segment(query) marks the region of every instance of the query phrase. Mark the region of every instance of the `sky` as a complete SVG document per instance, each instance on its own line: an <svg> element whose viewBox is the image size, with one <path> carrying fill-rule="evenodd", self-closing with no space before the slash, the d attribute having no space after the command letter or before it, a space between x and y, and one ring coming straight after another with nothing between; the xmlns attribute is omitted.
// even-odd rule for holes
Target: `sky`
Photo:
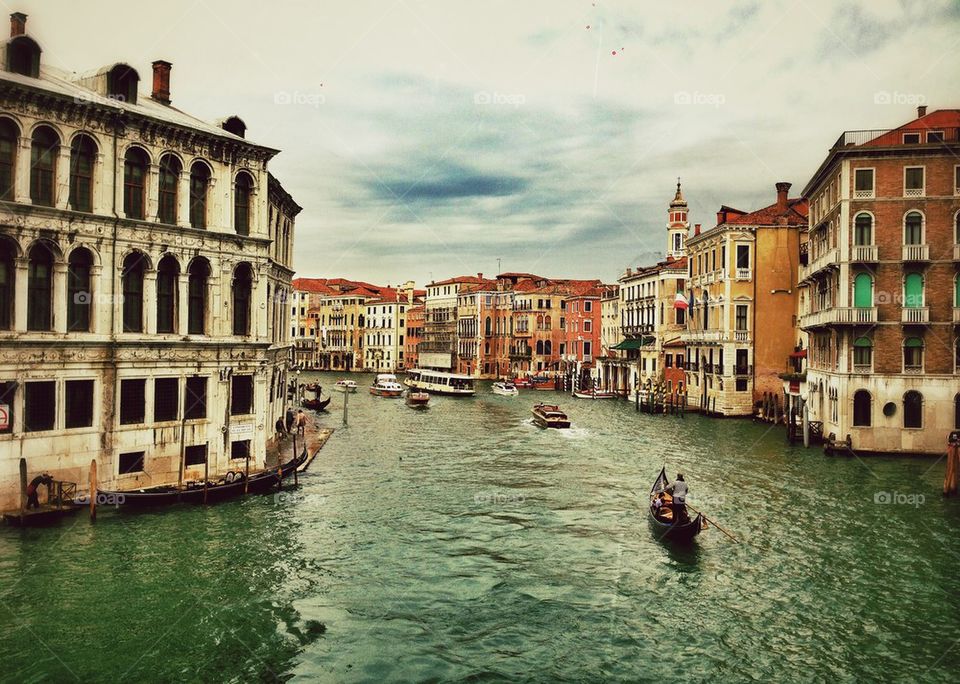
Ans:
<svg viewBox="0 0 960 684"><path fill-rule="evenodd" d="M512 271L613 282L625 270L661 259L666 247L666 211L680 176L693 223L711 227L721 203L750 211L774 202L776 181L790 181L797 196L843 130L892 128L915 118L918 103L935 109L960 107L960 3L950 0L676 2L549 0L467 2L459 0L272 0L165 0L162 4L107 0L0 0L6 10L28 13L28 31L41 45L45 63L80 73L120 60L134 65L148 89L152 60L170 60L172 105L207 121L236 113L248 124L247 138L281 150L269 167L304 210L296 220L295 269L303 277L344 277L384 284L437 280L455 275Z"/></svg>

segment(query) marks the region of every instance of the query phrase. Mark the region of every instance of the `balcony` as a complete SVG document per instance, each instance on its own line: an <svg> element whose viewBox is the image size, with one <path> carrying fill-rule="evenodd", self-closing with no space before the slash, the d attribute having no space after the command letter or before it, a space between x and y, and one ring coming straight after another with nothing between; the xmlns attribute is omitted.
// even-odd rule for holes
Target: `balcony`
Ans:
<svg viewBox="0 0 960 684"><path fill-rule="evenodd" d="M724 366L721 364L715 364L713 367L713 372L715 375L722 376L724 375Z"/></svg>
<svg viewBox="0 0 960 684"><path fill-rule="evenodd" d="M929 261L929 245L925 244L920 245L903 245L902 250L902 260L915 262L920 261Z"/></svg>
<svg viewBox="0 0 960 684"><path fill-rule="evenodd" d="M512 360L521 360L530 359L532 356L532 349L512 349L509 354L509 358Z"/></svg>
<svg viewBox="0 0 960 684"><path fill-rule="evenodd" d="M801 267L800 279L803 280L825 268L832 266L836 266L838 262L839 252L837 247L830 247L814 257L806 267ZM738 271L738 279L741 279L739 275L739 268ZM750 278L748 273L747 279Z"/></svg>
<svg viewBox="0 0 960 684"><path fill-rule="evenodd" d="M863 199L873 199L875 196L875 191L874 187L869 189L858 189L854 190L854 194L853 198L858 200Z"/></svg>
<svg viewBox="0 0 960 684"><path fill-rule="evenodd" d="M953 260L956 261L960 261L960 244L955 244L953 247Z"/></svg>
<svg viewBox="0 0 960 684"><path fill-rule="evenodd" d="M800 322L801 328L808 328L838 324L866 325L877 323L877 307L834 307L803 315Z"/></svg>
<svg viewBox="0 0 960 684"><path fill-rule="evenodd" d="M698 331L689 331L680 335L685 342L719 342L723 340L723 332L719 330L700 330Z"/></svg>
<svg viewBox="0 0 960 684"><path fill-rule="evenodd" d="M734 333L734 338L733 338L735 342L741 342L745 343L750 342L749 331L745 330L735 330Z"/></svg>
<svg viewBox="0 0 960 684"><path fill-rule="evenodd" d="M925 324L929 323L929 307L906 307L901 310L901 321L905 324Z"/></svg>
<svg viewBox="0 0 960 684"><path fill-rule="evenodd" d="M868 374L872 373L872 364L853 364L853 374Z"/></svg>
<svg viewBox="0 0 960 684"><path fill-rule="evenodd" d="M851 258L851 262L878 262L878 249L876 245L856 245L852 247Z"/></svg>
<svg viewBox="0 0 960 684"><path fill-rule="evenodd" d="M752 276L751 269L749 268L742 268L738 267L736 270L736 280L750 280Z"/></svg>

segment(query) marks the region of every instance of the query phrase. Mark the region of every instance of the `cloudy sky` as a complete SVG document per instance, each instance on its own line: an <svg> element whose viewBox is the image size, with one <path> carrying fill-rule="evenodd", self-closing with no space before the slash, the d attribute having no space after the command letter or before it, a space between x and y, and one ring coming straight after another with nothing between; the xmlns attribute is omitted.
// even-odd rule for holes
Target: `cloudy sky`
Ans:
<svg viewBox="0 0 960 684"><path fill-rule="evenodd" d="M950 0L683 2L606 1L316 0L167 0L159 5L118 0L2 1L7 10L29 13L28 30L43 46L45 62L79 72L117 61L130 62L148 81L151 60L172 61L172 104L210 121L234 112L247 121L249 138L282 150L271 168L304 209L297 221L296 269L301 276L353 277L385 284L478 272L529 271L560 277L615 279L625 267L655 260L664 251L666 208L680 175L694 222L711 225L720 203L751 210L773 202L775 181L791 181L798 194L842 130L890 128L914 117L916 104L926 102L931 109L960 107L960 3Z"/></svg>

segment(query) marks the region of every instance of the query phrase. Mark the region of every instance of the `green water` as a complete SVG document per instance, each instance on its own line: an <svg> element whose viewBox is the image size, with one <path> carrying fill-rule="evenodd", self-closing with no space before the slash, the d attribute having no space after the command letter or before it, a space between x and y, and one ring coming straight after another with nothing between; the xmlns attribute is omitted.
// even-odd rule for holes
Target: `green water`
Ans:
<svg viewBox="0 0 960 684"><path fill-rule="evenodd" d="M817 449L786 448L781 429L747 422L642 415L623 402L579 401L553 393L525 392L518 398L492 396L485 385L475 399L434 398L426 412L361 392L350 397L348 429L341 429L338 409L320 421L338 429L295 491L222 504L138 514L103 512L95 525L82 516L49 529L0 529L0 678L4 681L352 681L643 680L948 681L960 662L960 501L941 498L943 464L930 460L825 458ZM687 474L694 506L705 509L744 543L734 544L710 528L687 550L657 542L647 524L643 496L662 464ZM571 431L542 431L528 422L534 398L560 400L574 421ZM895 492L900 503L875 503L877 492ZM329 388L337 377L324 374L320 381Z"/></svg>

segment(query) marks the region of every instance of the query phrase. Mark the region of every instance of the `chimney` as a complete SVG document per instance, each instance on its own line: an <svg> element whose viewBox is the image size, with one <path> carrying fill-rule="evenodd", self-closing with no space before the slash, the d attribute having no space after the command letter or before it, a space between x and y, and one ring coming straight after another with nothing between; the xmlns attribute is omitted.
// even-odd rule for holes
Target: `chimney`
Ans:
<svg viewBox="0 0 960 684"><path fill-rule="evenodd" d="M726 211L722 209L717 212L716 217L716 225L721 225L725 223L726 219Z"/></svg>
<svg viewBox="0 0 960 684"><path fill-rule="evenodd" d="M166 105L170 105L170 72L172 64L169 62L160 60L152 62L153 72L153 76L152 99Z"/></svg>
<svg viewBox="0 0 960 684"><path fill-rule="evenodd" d="M699 236L701 233L701 223L696 223L694 229L694 236Z"/></svg>
<svg viewBox="0 0 960 684"><path fill-rule="evenodd" d="M26 14L19 12L15 12L10 15L11 25L11 29L10 36L11 38L25 34L25 27L27 18Z"/></svg>
<svg viewBox="0 0 960 684"><path fill-rule="evenodd" d="M927 112L927 106L925 105L919 105L917 108L917 118L921 118L925 116Z"/></svg>
<svg viewBox="0 0 960 684"><path fill-rule="evenodd" d="M788 203L788 193L792 183L786 182L776 182L777 198L777 209L782 212L787 210Z"/></svg>
<svg viewBox="0 0 960 684"><path fill-rule="evenodd" d="M477 275L478 279L483 279L483 274L482 272L478 272Z"/></svg>

